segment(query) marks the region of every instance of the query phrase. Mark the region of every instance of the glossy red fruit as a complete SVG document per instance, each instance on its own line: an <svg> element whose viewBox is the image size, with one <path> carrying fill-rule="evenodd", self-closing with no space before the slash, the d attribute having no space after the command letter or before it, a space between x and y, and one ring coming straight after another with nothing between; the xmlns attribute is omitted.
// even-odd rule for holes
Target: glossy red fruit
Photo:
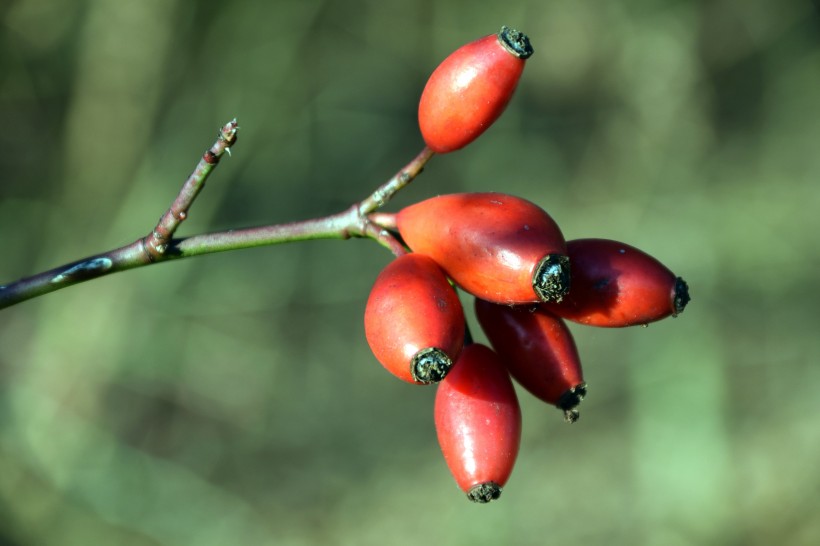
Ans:
<svg viewBox="0 0 820 546"><path fill-rule="evenodd" d="M414 253L398 257L385 267L374 283L365 309L365 332L368 343L375 356L386 369L404 381L423 384L438 382L446 375L459 355L463 344L465 321L459 298L440 267L428 256Z"/></svg>
<svg viewBox="0 0 820 546"><path fill-rule="evenodd" d="M473 502L485 503L498 498L512 471L519 447L521 434L521 414L515 391L507 371L496 353L484 345L472 344L466 347L453 370L438 386L435 403L435 422L438 439L447 464L459 486Z"/></svg>
<svg viewBox="0 0 820 546"><path fill-rule="evenodd" d="M500 32L480 39L461 47L445 59L431 75L421 96L418 114L420 129L427 146L437 153L446 153L462 148L474 140L490 126L502 113L516 88L527 58L532 55L533 50L526 35L503 26Z"/></svg>
<svg viewBox="0 0 820 546"><path fill-rule="evenodd" d="M507 306L476 299L475 306L478 321L493 347L501 357L513 378L531 393L542 400L563 410L565 418L570 423L578 419L579 413L576 408L586 394L586 389L579 356L572 334L564 322L544 309L531 306Z"/></svg>
<svg viewBox="0 0 820 546"><path fill-rule="evenodd" d="M483 299L499 303L530 303L542 301L560 301L569 288L570 272L563 235L554 220L540 207L523 199L499 193L463 193L435 197L407 207L396 215L397 226L403 239L414 251L426 254L433 258L458 285L468 292Z"/></svg>
<svg viewBox="0 0 820 546"><path fill-rule="evenodd" d="M689 300L688 287L682 278L676 276L655 258L632 246L616 241L604 239L579 239L568 242L567 248L573 266L572 291L559 303L548 303L545 307L560 317L584 324L603 327L622 327L645 324L682 313Z"/></svg>

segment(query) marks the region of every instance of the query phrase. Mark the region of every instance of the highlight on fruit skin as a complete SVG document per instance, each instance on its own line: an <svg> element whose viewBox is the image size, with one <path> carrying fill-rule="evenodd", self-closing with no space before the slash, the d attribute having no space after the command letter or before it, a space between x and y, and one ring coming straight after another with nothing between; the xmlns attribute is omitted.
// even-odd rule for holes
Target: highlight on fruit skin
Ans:
<svg viewBox="0 0 820 546"><path fill-rule="evenodd" d="M581 362L574 339L569 329L561 319L538 306L509 306L496 304L476 298L475 303L476 316L482 329L514 379L532 394L545 402L561 409L568 424L577 421L579 414L577 407L586 395L587 387L583 377Z"/></svg>
<svg viewBox="0 0 820 546"><path fill-rule="evenodd" d="M614 240L593 238L567 241L567 252L572 264L572 289L562 301L545 303L544 307L560 317L583 324L601 327L624 327L648 324L670 316L674 317L682 313L690 299L687 283L654 257L630 245Z"/></svg>
<svg viewBox="0 0 820 546"><path fill-rule="evenodd" d="M521 434L521 413L517 397L507 370L497 354L486 345L472 344L465 347L458 361L450 373L437 387L434 412L437 437L446 462L458 485L472 502L485 503L498 498L512 471L519 449Z"/></svg>
<svg viewBox="0 0 820 546"><path fill-rule="evenodd" d="M460 354L464 340L465 322L463 310L457 294L440 267L427 255L412 253L396 258L384 268L375 281L366 304L364 322L367 341L375 357L392 374L407 382L419 384L437 383L445 377Z"/></svg>
<svg viewBox="0 0 820 546"><path fill-rule="evenodd" d="M486 192L450 194L434 197L406 207L396 215L396 223L401 236L410 248L433 258L460 287L479 298L503 304L519 304L561 300L570 288L570 264L563 235L557 224L547 212L530 201L503 193Z"/></svg>
<svg viewBox="0 0 820 546"><path fill-rule="evenodd" d="M532 55L533 49L526 35L504 26L499 33L483 37L461 47L448 56L431 74L421 95L418 112L419 127L426 144L430 149L438 153L448 153L464 147L481 135L503 113L517 86L527 58Z"/></svg>

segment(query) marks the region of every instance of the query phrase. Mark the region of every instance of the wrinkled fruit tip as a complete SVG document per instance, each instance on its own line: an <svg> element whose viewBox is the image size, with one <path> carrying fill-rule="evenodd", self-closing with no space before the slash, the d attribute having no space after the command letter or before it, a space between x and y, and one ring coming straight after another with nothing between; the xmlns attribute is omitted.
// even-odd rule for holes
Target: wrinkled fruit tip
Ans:
<svg viewBox="0 0 820 546"><path fill-rule="evenodd" d="M685 308L691 299L689 293L688 284L680 277L676 277L673 295L673 299L674 311L672 316L675 317L684 311Z"/></svg>
<svg viewBox="0 0 820 546"><path fill-rule="evenodd" d="M532 286L538 298L543 302L551 302L549 301L561 302L563 296L569 292L570 286L570 264L568 256L557 254L549 254L542 259L537 266L534 272Z"/></svg>
<svg viewBox="0 0 820 546"><path fill-rule="evenodd" d="M484 504L499 498L502 491L501 486L495 482L488 482L477 484L470 488L467 494L468 499L474 502Z"/></svg>
<svg viewBox="0 0 820 546"><path fill-rule="evenodd" d="M570 424L575 422L579 419L580 415L577 407L587 394L587 387L586 383L581 383L562 393L556 406L564 412L565 421Z"/></svg>
<svg viewBox="0 0 820 546"><path fill-rule="evenodd" d="M501 30L498 34L499 41L504 48L517 57L523 60L528 58L535 52L530 43L529 38L523 33L505 26L502 26Z"/></svg>
<svg viewBox="0 0 820 546"><path fill-rule="evenodd" d="M564 410L564 419L566 423L571 424L577 422L580 417L580 413L576 408L571 410Z"/></svg>
<svg viewBox="0 0 820 546"><path fill-rule="evenodd" d="M418 383L425 384L438 383L445 377L452 367L453 363L452 359L443 351L437 348L427 348L419 351L413 358L411 362L411 374L414 380Z"/></svg>

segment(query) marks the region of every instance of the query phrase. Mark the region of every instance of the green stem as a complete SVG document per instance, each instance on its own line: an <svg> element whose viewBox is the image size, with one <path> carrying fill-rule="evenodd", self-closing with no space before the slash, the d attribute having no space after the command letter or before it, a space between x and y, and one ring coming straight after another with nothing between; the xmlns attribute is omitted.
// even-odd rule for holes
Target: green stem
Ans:
<svg viewBox="0 0 820 546"><path fill-rule="evenodd" d="M326 217L295 222L192 236L171 241L166 252L168 259L176 259L220 252L286 243L319 239L345 239L365 236L365 227L357 213L357 207L353 206L345 211Z"/></svg>

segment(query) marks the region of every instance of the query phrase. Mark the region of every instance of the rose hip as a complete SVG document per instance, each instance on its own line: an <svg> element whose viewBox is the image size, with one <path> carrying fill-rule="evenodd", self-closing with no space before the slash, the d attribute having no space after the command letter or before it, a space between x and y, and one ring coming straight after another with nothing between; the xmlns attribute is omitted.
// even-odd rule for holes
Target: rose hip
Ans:
<svg viewBox="0 0 820 546"><path fill-rule="evenodd" d="M496 353L484 345L473 344L464 348L460 358L450 374L438 385L434 413L438 439L447 464L459 486L473 502L485 503L498 498L512 471L518 452L521 434L521 414L516 394L508 373Z"/></svg>
<svg viewBox="0 0 820 546"><path fill-rule="evenodd" d="M456 293L441 269L432 259L422 254L413 253L398 257L385 267L374 283L365 310L365 332L368 343L379 362L389 371L404 381L423 384L437 382L443 379L461 352L465 328L463 309Z"/></svg>
<svg viewBox="0 0 820 546"><path fill-rule="evenodd" d="M622 327L647 324L671 316L676 316L683 311L690 299L686 282L653 257L634 247L617 241L604 239L579 239L568 242L567 249L572 265L572 291L559 303L547 303L544 307L561 317L583 324L602 327Z"/></svg>
<svg viewBox="0 0 820 546"><path fill-rule="evenodd" d="M492 303L476 298L475 303L476 315L481 326L493 347L500 356L513 378L531 393L542 400L563 410L565 418L570 424L578 419L579 413L576 408L586 394L586 384L583 379L581 363L573 336L564 322L544 309L531 306L506 306Z"/></svg>
<svg viewBox="0 0 820 546"><path fill-rule="evenodd" d="M427 146L435 152L444 153L462 148L477 138L501 115L517 86L527 58L532 55L533 50L526 35L503 26L499 33L482 38L461 47L445 59L430 76L421 96L418 113L419 126Z"/></svg>
<svg viewBox="0 0 820 546"><path fill-rule="evenodd" d="M458 285L468 292L483 299L499 303L530 303L542 301L560 301L569 288L570 274L565 242L559 227L543 209L524 199L500 193L465 193L438 196L407 207L397 214L397 225L402 238L414 251L426 254L433 258Z"/></svg>

